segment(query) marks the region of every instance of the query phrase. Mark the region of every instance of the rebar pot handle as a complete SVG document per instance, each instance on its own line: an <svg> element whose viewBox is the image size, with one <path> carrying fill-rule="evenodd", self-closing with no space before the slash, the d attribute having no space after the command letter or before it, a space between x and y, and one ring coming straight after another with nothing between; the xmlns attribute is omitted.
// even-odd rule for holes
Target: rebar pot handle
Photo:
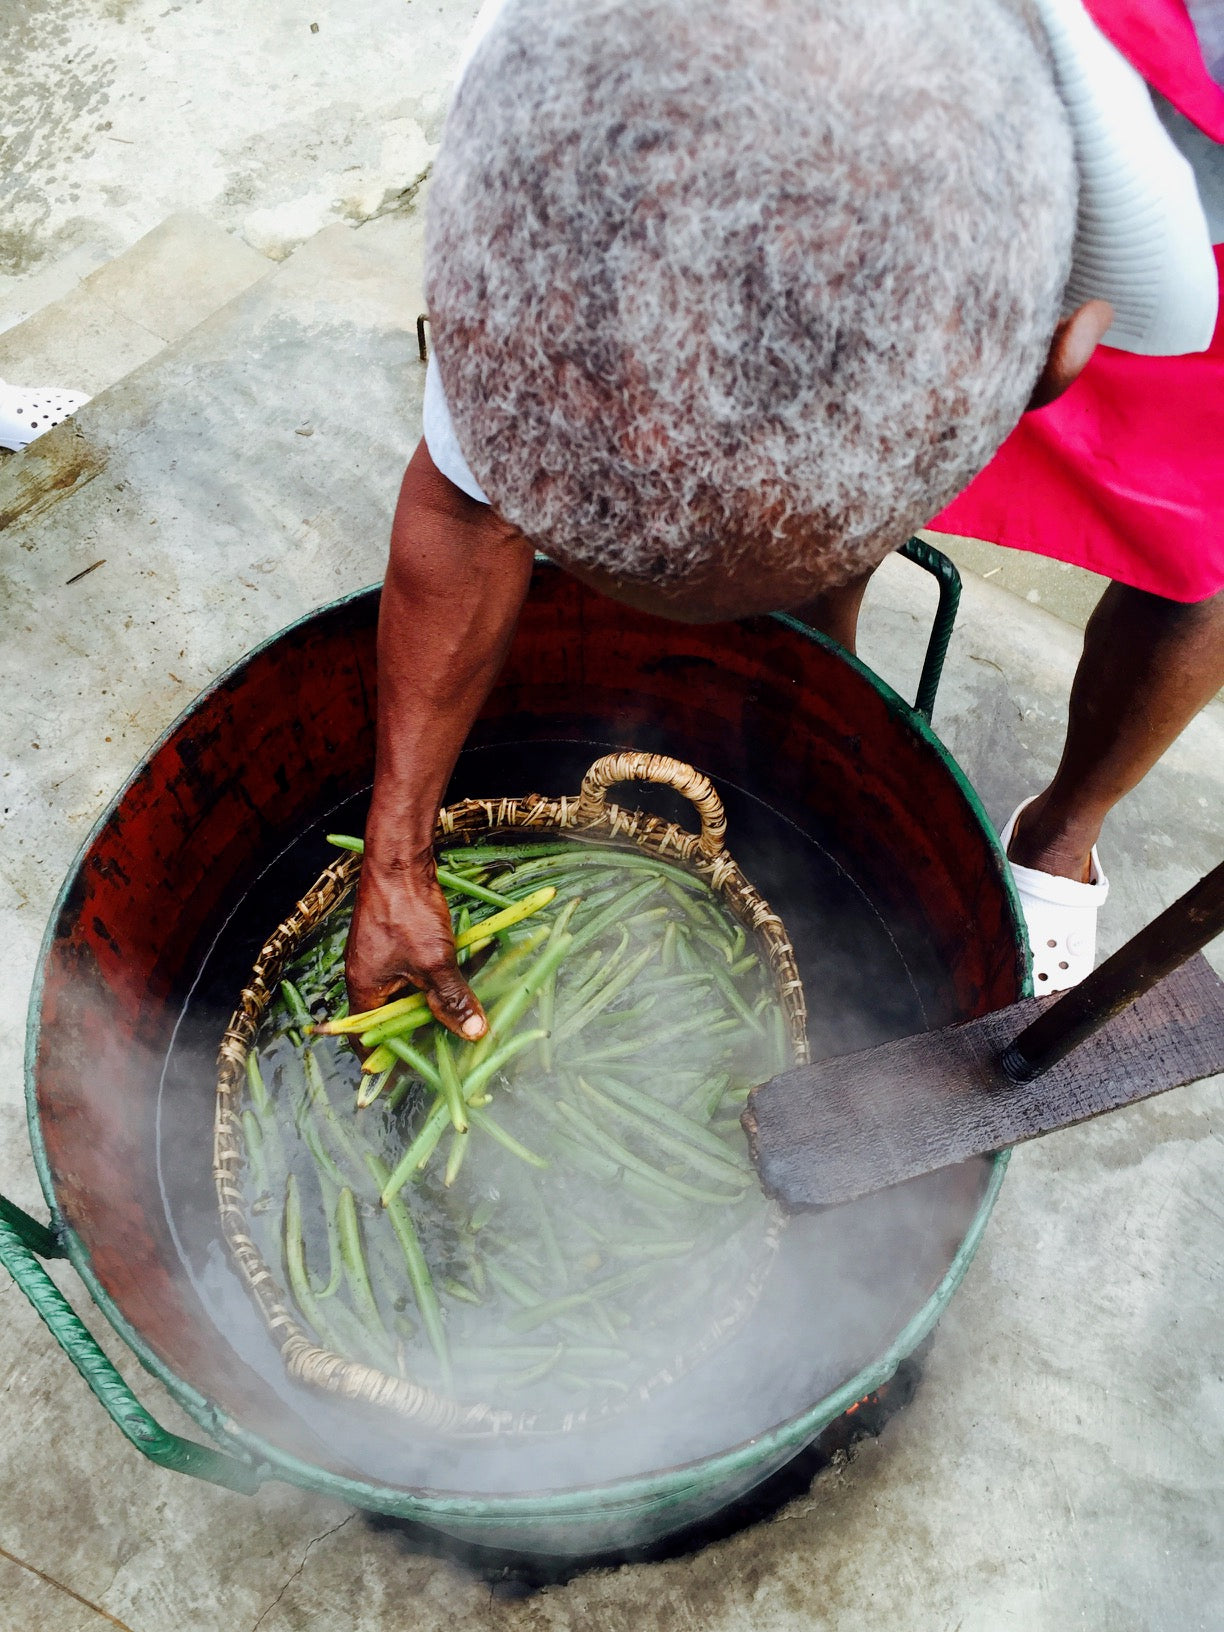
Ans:
<svg viewBox="0 0 1224 1632"><path fill-rule="evenodd" d="M58 1234L0 1195L0 1261L124 1436L147 1458L160 1465L245 1494L255 1492L262 1480L262 1470L232 1455L185 1438L163 1428L143 1406L43 1266L40 1257L65 1257Z"/></svg>

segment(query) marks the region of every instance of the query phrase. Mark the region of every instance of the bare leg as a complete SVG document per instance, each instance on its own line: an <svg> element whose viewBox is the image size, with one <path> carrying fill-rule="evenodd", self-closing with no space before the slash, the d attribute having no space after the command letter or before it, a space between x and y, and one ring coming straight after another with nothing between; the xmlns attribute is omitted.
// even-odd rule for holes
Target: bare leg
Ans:
<svg viewBox="0 0 1224 1632"><path fill-rule="evenodd" d="M817 630L836 641L852 654L856 653L857 624L862 601L873 572L869 572L823 594L796 611L795 615Z"/></svg>
<svg viewBox="0 0 1224 1632"><path fill-rule="evenodd" d="M1086 628L1083 652L1072 687L1067 735L1060 765L1051 784L1024 813L1009 847L1010 858L1023 866L1087 882L1091 852L1109 810L1140 781L1203 706L1224 686L1224 592L1198 604L1177 603L1115 583L1108 586Z"/></svg>

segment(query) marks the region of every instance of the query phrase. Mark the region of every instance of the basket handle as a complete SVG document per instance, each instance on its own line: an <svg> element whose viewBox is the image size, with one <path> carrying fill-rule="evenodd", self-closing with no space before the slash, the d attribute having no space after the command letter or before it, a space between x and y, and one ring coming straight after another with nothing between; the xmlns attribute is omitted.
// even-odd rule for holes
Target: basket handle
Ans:
<svg viewBox="0 0 1224 1632"><path fill-rule="evenodd" d="M698 849L711 859L722 853L726 827L726 815L721 799L707 776L689 765L667 756L639 751L624 751L603 756L591 766L583 778L577 812L578 824L596 823L606 818L606 791L617 784L634 781L656 782L671 787L695 806L700 822Z"/></svg>
<svg viewBox="0 0 1224 1632"><path fill-rule="evenodd" d="M0 1261L122 1433L145 1457L160 1465L242 1493L253 1493L261 1484L262 1470L229 1454L189 1440L162 1428L141 1404L42 1265L39 1257L62 1257L65 1253L57 1234L0 1195Z"/></svg>

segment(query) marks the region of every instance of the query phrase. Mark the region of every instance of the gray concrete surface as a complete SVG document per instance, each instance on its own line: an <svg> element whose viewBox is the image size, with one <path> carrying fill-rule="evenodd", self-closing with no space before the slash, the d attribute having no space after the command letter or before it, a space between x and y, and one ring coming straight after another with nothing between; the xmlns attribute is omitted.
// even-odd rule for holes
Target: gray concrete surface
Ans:
<svg viewBox="0 0 1224 1632"><path fill-rule="evenodd" d="M972 573L1032 605L1048 611L1082 631L1108 582L1104 577L1064 562L1018 550L1002 547L987 541L926 531L921 535L948 554L962 572Z"/></svg>
<svg viewBox="0 0 1224 1632"><path fill-rule="evenodd" d="M0 376L23 385L72 379L72 388L95 396L187 333L273 269L273 262L203 216L182 210L169 217L124 252L32 316L0 333Z"/></svg>
<svg viewBox="0 0 1224 1632"><path fill-rule="evenodd" d="M80 281L70 292L0 334L0 375L13 383L72 381L72 388L95 395L159 353L272 269L272 262L205 217L190 211L179 211L146 234L129 249Z"/></svg>
<svg viewBox="0 0 1224 1632"><path fill-rule="evenodd" d="M1216 1079L1018 1152L983 1247L937 1336L919 1396L881 1435L774 1519L688 1559L597 1573L515 1603L329 1501L276 1485L243 1499L146 1466L110 1425L15 1289L0 1276L0 1632L96 1632L117 1622L135 1632L444 1630L730 1632L1217 1632L1224 1619L1224 1432L1219 1268L1224 1252L1221 1081ZM217 671L301 612L378 576L401 467L416 435L421 376L412 325L419 302L419 219L411 214L326 230L235 301L83 411L69 437L41 454L47 470L60 455L83 473L75 487L16 520L0 537L0 722L0 997L0 1190L31 1208L38 1202L20 1098L21 1016L52 896L91 822L157 734ZM1067 625L985 582L969 580L935 722L999 819L1054 766L1079 637ZM1113 946L1219 858L1224 804L1224 709L1214 704L1109 823L1102 849L1115 885L1103 937ZM897 560L872 585L865 615L864 657L911 695L935 591L919 571ZM141 1397L173 1428L183 1419L57 1271Z"/></svg>
<svg viewBox="0 0 1224 1632"><path fill-rule="evenodd" d="M0 11L0 135L6 156L0 176L0 331L70 292L76 283L179 210L196 211L277 259L328 223L369 219L419 182L435 149L451 73L479 0L259 0L15 0L6 0Z"/></svg>

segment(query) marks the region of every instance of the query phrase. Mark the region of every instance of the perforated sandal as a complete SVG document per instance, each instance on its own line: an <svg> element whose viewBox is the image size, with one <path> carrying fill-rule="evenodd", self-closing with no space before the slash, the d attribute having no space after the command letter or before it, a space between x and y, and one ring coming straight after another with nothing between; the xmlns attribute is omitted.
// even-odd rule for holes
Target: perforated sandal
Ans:
<svg viewBox="0 0 1224 1632"><path fill-rule="evenodd" d="M1096 959L1097 912L1107 899L1109 884L1094 846L1091 852L1089 883L1081 882L1009 862L1026 918L1033 961L1033 981L1035 995L1067 989L1081 982L1092 970ZM1000 841L1006 853L1020 815L1034 801L1031 797L1020 804L1000 833Z"/></svg>
<svg viewBox="0 0 1224 1632"><path fill-rule="evenodd" d="M11 386L0 379L0 447L12 451L18 451L68 417L90 400L89 395L55 388L24 388Z"/></svg>

